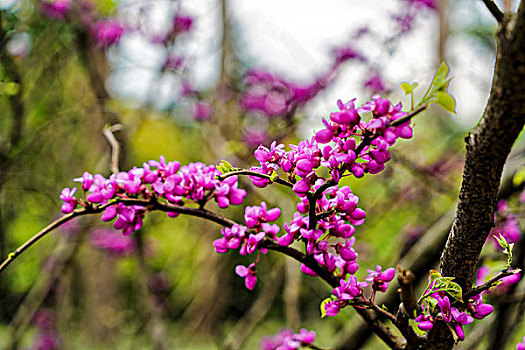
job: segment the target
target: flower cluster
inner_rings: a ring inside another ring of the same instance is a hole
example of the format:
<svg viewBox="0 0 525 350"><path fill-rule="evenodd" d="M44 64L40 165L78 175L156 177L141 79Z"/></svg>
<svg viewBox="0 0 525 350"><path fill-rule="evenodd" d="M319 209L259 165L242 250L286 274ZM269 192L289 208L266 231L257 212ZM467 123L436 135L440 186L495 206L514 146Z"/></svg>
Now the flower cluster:
<svg viewBox="0 0 525 350"><path fill-rule="evenodd" d="M299 198L292 220L283 224L283 235L277 236L280 227L271 223L281 215L278 208L268 210L264 202L259 206L247 207L245 213L246 226L235 225L221 230L222 236L214 242L215 251L224 253L231 249L240 249L241 255L252 254L258 247L265 253L260 243L264 238L283 246L289 246L296 241L304 242L306 254L312 256L319 266L341 280L341 285L333 290L333 298L325 306L327 315L334 316L354 299L363 295L362 288L368 286L368 282L358 282L354 274L358 271L357 254L353 247L355 227L364 223L366 212L358 206L359 199L348 186L336 186L343 176L352 175L360 178L366 173L377 173L384 169L384 164L391 158L388 148L394 144L397 138L409 138L413 135L409 120L399 123L391 123L407 115L401 109L401 105L392 105L389 100L374 96L373 100L356 109L353 100L346 103L338 102L339 111L332 113L329 121L324 120L324 128L309 140L302 140L287 151L284 146L274 141L269 148L260 145L253 154L260 164L249 169L265 176L249 175L255 187L263 188L277 179L285 179ZM396 271L392 267L383 272L379 265L367 278L372 287L372 301L376 292L385 292ZM238 266L236 270L238 275L245 278L246 286L251 290L257 281L255 263L248 266ZM301 263L301 272L311 276L318 275L311 267ZM330 178L324 178L318 175L318 170L324 167L330 172ZM367 122L360 116L370 115Z"/></svg>
<svg viewBox="0 0 525 350"><path fill-rule="evenodd" d="M465 312L461 312L456 308L451 306L448 296L441 297L438 293L432 296L434 303L430 305L438 305L439 311L436 307L433 311L437 312L437 315L433 316L433 313L429 310L433 307L424 307L422 312L415 320L418 324L418 328L423 331L428 331L432 329L435 321L439 319L451 324L456 334L460 340L464 340L465 338L463 326L473 322L473 317ZM493 311L493 307L488 304L483 304L480 302L475 303L470 303L467 305L475 311L476 318L482 319Z"/></svg>
<svg viewBox="0 0 525 350"><path fill-rule="evenodd" d="M298 333L294 333L291 329L283 329L279 331L277 335L263 338L261 341L260 348L262 350L293 350L298 349L302 346L307 346L313 343L317 334L313 331L309 331L303 328Z"/></svg>
<svg viewBox="0 0 525 350"><path fill-rule="evenodd" d="M363 302L368 305L374 302L375 292L386 292L390 281L395 277L395 268L390 268L382 272L382 266L377 265L375 270L368 270L369 276L364 280L368 282L359 282L355 276L356 275L350 275L347 280L343 279L340 280L340 285L332 290L332 297L324 301L322 305L326 316L336 316L344 306L350 305L356 301ZM369 287L369 281L372 288L372 295L368 301L364 296L364 288Z"/></svg>
<svg viewBox="0 0 525 350"><path fill-rule="evenodd" d="M107 47L118 43L125 29L122 23L118 20L114 18L109 18L103 19L97 14L96 14L92 4L86 1L79 1L78 6L80 15L78 16L82 23L87 29L94 41L99 45L103 47ZM64 20L72 10L72 0L41 0L40 4L42 13L49 17L58 20Z"/></svg>
<svg viewBox="0 0 525 350"><path fill-rule="evenodd" d="M464 341L465 337L463 326L472 323L474 319L482 319L491 314L494 309L492 305L483 303L481 293L470 298L466 304L456 303L462 306L461 310L452 306L453 302L457 299L461 299L461 294L454 293L461 289L458 285L454 283L450 277L438 277L434 275L434 280L431 273L430 280L421 300L421 311L415 320L419 329L423 331L427 331L431 330L438 319L449 323L459 339ZM455 297L450 299L451 294Z"/></svg>
<svg viewBox="0 0 525 350"><path fill-rule="evenodd" d="M366 173L376 174L385 168L385 163L391 158L388 148L394 144L398 138L412 138L412 130L408 121L395 126L391 123L407 115L401 111L401 104L393 106L389 100L374 96L373 100L356 109L353 100L346 103L338 102L339 111L331 113L329 120L323 119L324 128L316 133L314 139L301 141L298 145L290 145L291 150L286 152L283 145L278 145L274 142L269 149L261 145L255 152L255 157L260 163L260 167L252 167L253 171L268 175L279 169L284 173L287 178L295 182L293 190L299 196L304 196L310 191L319 178L316 174L316 170L322 166L328 168L332 175L332 180L338 182L346 171L359 179ZM270 180L257 177L252 177L255 186L263 187L270 183ZM372 114L371 118L367 123L362 119L361 114ZM357 140L361 140L361 144L357 145ZM296 176L301 179L294 181Z"/></svg>
<svg viewBox="0 0 525 350"><path fill-rule="evenodd" d="M111 201L115 199L137 198L148 199L154 198L163 199L169 203L182 206L192 202L201 206L213 198L220 208L226 208L230 205L237 205L241 204L246 194L245 190L238 188L238 177L230 177L222 181L215 178L222 173L213 166L209 166L202 163L191 163L186 166L182 166L176 161L167 162L162 155L159 162L153 160L143 164L142 168L135 167L127 172L122 172L114 174L107 178L99 174L92 175L86 171L81 178L74 179L80 183L84 192L85 200L80 200L74 197L76 189L65 188L59 198L64 201L62 212L66 214L71 212L79 205L86 207L95 204L108 205L102 215L102 221L111 221L116 218L114 229L120 229L126 235L141 228L147 209L140 205L127 205L121 202L111 205ZM176 217L178 213L168 212L169 217Z"/></svg>
<svg viewBox="0 0 525 350"><path fill-rule="evenodd" d="M214 241L213 244L217 253L225 253L230 250L239 249L240 255L246 255L254 253L257 248L260 248L262 253L266 253L266 249L257 246L266 237L274 240L279 230L279 225L267 223L277 220L281 212L279 208L275 208L268 210L265 202L262 202L260 206L249 206L245 208L245 217L246 227L236 224L229 228L224 228L220 231L223 237ZM244 277L246 286L250 290L254 288L257 280L256 275L256 263L252 263L247 267L240 265L236 267L236 272L240 277ZM246 233L249 228L251 233Z"/></svg>
<svg viewBox="0 0 525 350"><path fill-rule="evenodd" d="M283 116L292 113L296 108L300 107L315 97L321 91L333 81L341 64L347 61L354 60L364 61L364 58L358 53L348 46L342 46L334 49L332 53L333 61L327 71L310 84L303 85L290 82L281 77L263 70L251 70L246 73L243 79L243 92L239 102L240 106L244 111L251 112L257 112L267 117Z"/></svg>

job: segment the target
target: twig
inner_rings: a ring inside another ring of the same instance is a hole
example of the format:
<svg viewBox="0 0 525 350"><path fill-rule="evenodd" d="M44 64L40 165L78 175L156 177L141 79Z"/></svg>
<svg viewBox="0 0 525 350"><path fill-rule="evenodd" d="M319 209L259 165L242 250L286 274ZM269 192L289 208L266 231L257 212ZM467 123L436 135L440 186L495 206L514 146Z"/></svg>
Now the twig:
<svg viewBox="0 0 525 350"><path fill-rule="evenodd" d="M395 322L394 322L397 327L406 339L408 343L412 346L418 345L423 343L424 338L416 333L412 327L409 322L410 316L405 308L404 303L401 303L398 310Z"/></svg>
<svg viewBox="0 0 525 350"><path fill-rule="evenodd" d="M13 252L9 253L7 259L4 260L0 266L0 273L13 261L21 254L40 239L53 230L76 217L84 215L90 212L85 208L83 209L77 210L58 219L53 222L45 228L33 236L27 241Z"/></svg>
<svg viewBox="0 0 525 350"><path fill-rule="evenodd" d="M391 313L375 304L371 304L371 308L378 313L382 315L387 319L394 323L396 322L396 316L395 316Z"/></svg>
<svg viewBox="0 0 525 350"><path fill-rule="evenodd" d="M8 258L0 265L0 273L22 253L44 236L61 225L76 217L91 214L100 213L108 207L119 203L142 206L148 210L157 210L167 212L174 212L204 218L226 227L230 227L238 223L219 215L206 209L192 208L158 202L156 198L147 199L122 198L118 198L111 202L97 206L88 206L84 208L78 209L56 220L32 237L13 252L9 254ZM316 261L312 255L306 255L294 248L285 246L281 246L268 238L264 238L261 242L260 247L280 252L304 264L331 286L335 288L340 284L338 278L331 273ZM354 308L365 320L370 327L373 328L377 335L393 349L403 349L402 343L381 321L372 311L359 308Z"/></svg>
<svg viewBox="0 0 525 350"><path fill-rule="evenodd" d="M417 300L414 291L414 283L416 279L414 274L409 270L398 264L397 268L398 272L398 276L397 278L400 285L400 290L399 288L401 302L403 303L406 313L409 318L416 318L414 316L418 309Z"/></svg>
<svg viewBox="0 0 525 350"><path fill-rule="evenodd" d="M316 227L318 218L316 215L316 207L317 201L324 191L329 188L338 184L332 178L321 185L313 194L309 196L309 229L313 231Z"/></svg>
<svg viewBox="0 0 525 350"><path fill-rule="evenodd" d="M490 12L497 21L499 23L501 23L503 20L504 14L492 0L482 0L485 5Z"/></svg>
<svg viewBox="0 0 525 350"><path fill-rule="evenodd" d="M114 124L116 125L108 126L104 127L103 134L106 138L110 144L112 149L111 162L110 168L113 174L119 173L119 162L120 148L120 144L112 132L119 131L123 128L121 124Z"/></svg>
<svg viewBox="0 0 525 350"><path fill-rule="evenodd" d="M520 269L516 269L516 270L507 271L503 271L498 274L483 284L477 287L473 288L462 296L464 301L468 301L468 298L479 294L484 291L489 289L494 286L494 283L503 278L517 273L521 271Z"/></svg>
<svg viewBox="0 0 525 350"><path fill-rule="evenodd" d="M50 232L76 217L91 214L95 214L100 213L110 206L120 203L147 207L151 210L157 210L167 212L174 212L204 218L224 226L229 227L233 226L236 222L232 221L206 209L199 209L169 204L159 203L154 199L148 200L128 198L118 198L115 200L106 204L98 206L90 206L83 208L77 209L71 213L63 216L53 222L33 236L13 252L9 254L0 266L0 273L20 255L31 246Z"/></svg>

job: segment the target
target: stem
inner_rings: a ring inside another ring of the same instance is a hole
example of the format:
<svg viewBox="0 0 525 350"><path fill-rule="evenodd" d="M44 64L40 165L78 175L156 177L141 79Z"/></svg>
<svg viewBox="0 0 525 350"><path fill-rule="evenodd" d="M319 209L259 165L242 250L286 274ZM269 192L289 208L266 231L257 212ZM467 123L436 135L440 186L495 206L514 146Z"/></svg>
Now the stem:
<svg viewBox="0 0 525 350"><path fill-rule="evenodd" d="M499 23L501 23L503 20L504 15L495 3L491 0L482 0L484 4L493 16L497 21Z"/></svg>
<svg viewBox="0 0 525 350"><path fill-rule="evenodd" d="M309 198L309 230L313 230L316 228L318 217L316 214L316 207L317 201L325 190L333 186L337 185L337 182L331 179L321 185Z"/></svg>
<svg viewBox="0 0 525 350"><path fill-rule="evenodd" d="M517 270L507 271L503 271L498 274L483 284L477 287L473 288L469 291L463 295L463 300L466 301L471 297L479 294L486 290L487 290L494 286L494 283L506 277L520 272L522 270L518 269Z"/></svg>

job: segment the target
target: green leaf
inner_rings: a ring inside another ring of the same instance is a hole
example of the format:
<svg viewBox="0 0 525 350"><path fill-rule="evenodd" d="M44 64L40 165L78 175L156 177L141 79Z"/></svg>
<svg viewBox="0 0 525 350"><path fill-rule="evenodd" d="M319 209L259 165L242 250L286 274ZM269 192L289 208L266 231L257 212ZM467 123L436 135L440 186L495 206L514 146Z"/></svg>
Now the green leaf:
<svg viewBox="0 0 525 350"><path fill-rule="evenodd" d="M499 236L494 236L496 239L499 245L504 249L508 247L508 243L505 238L502 234L497 235Z"/></svg>
<svg viewBox="0 0 525 350"><path fill-rule="evenodd" d="M459 301L462 302L462 290L458 283L452 282L448 282L445 288L445 290L450 296Z"/></svg>
<svg viewBox="0 0 525 350"><path fill-rule="evenodd" d="M403 91L404 91L406 95L413 93L413 87L409 84L405 82L404 82L400 85Z"/></svg>
<svg viewBox="0 0 525 350"><path fill-rule="evenodd" d="M438 304L437 300L434 298L428 298L427 301L430 307L431 311L434 311L435 308Z"/></svg>
<svg viewBox="0 0 525 350"><path fill-rule="evenodd" d="M513 178L513 185L516 187L520 186L524 181L525 183L525 167L522 167L516 172Z"/></svg>
<svg viewBox="0 0 525 350"><path fill-rule="evenodd" d="M429 282L431 283L438 278L442 277L441 276L440 272L436 270L431 270L429 276L430 274L430 278Z"/></svg>
<svg viewBox="0 0 525 350"><path fill-rule="evenodd" d="M217 167L217 169L223 173L223 174L229 172L233 170L233 166L227 161L226 160L222 160L220 164Z"/></svg>
<svg viewBox="0 0 525 350"><path fill-rule="evenodd" d="M455 106L456 104L454 99L451 95L446 92L441 91L437 91L436 94L436 101L442 108L451 113L455 114Z"/></svg>
<svg viewBox="0 0 525 350"><path fill-rule="evenodd" d="M419 83L415 82L411 83L413 84L406 83L408 82L404 82L400 84L400 85L402 89L405 93L406 95L411 94L413 93L415 89L419 86Z"/></svg>
<svg viewBox="0 0 525 350"><path fill-rule="evenodd" d="M442 82L448 75L450 71L450 69L446 62L444 61L442 61L435 75L434 76L432 83L435 85L438 85L438 83Z"/></svg>
<svg viewBox="0 0 525 350"><path fill-rule="evenodd" d="M270 176L270 181L274 182L278 177L278 175L276 171L274 170L273 170L271 175Z"/></svg>
<svg viewBox="0 0 525 350"><path fill-rule="evenodd" d="M328 297L321 302L320 307L321 314L321 318L323 318L327 316L326 313L325 305L329 302L332 301L332 298Z"/></svg>

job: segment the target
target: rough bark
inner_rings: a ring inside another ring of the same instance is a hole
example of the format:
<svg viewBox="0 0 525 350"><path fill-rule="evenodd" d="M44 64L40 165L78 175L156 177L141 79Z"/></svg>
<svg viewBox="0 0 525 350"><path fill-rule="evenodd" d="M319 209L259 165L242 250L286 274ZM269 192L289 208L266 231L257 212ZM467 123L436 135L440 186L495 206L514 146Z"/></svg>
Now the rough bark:
<svg viewBox="0 0 525 350"><path fill-rule="evenodd" d="M478 258L486 238L494 224L493 217L502 171L508 155L515 141L523 128L525 119L525 46L525 1L522 1L516 14L506 13L499 27L497 36L498 48L493 81L490 96L483 115L479 123L466 138L466 158L461 189L453 225L440 261L441 273L446 276L454 276L465 292L470 289ZM440 332L439 339L450 341L452 333ZM429 338L436 339L435 334L429 334Z"/></svg>

